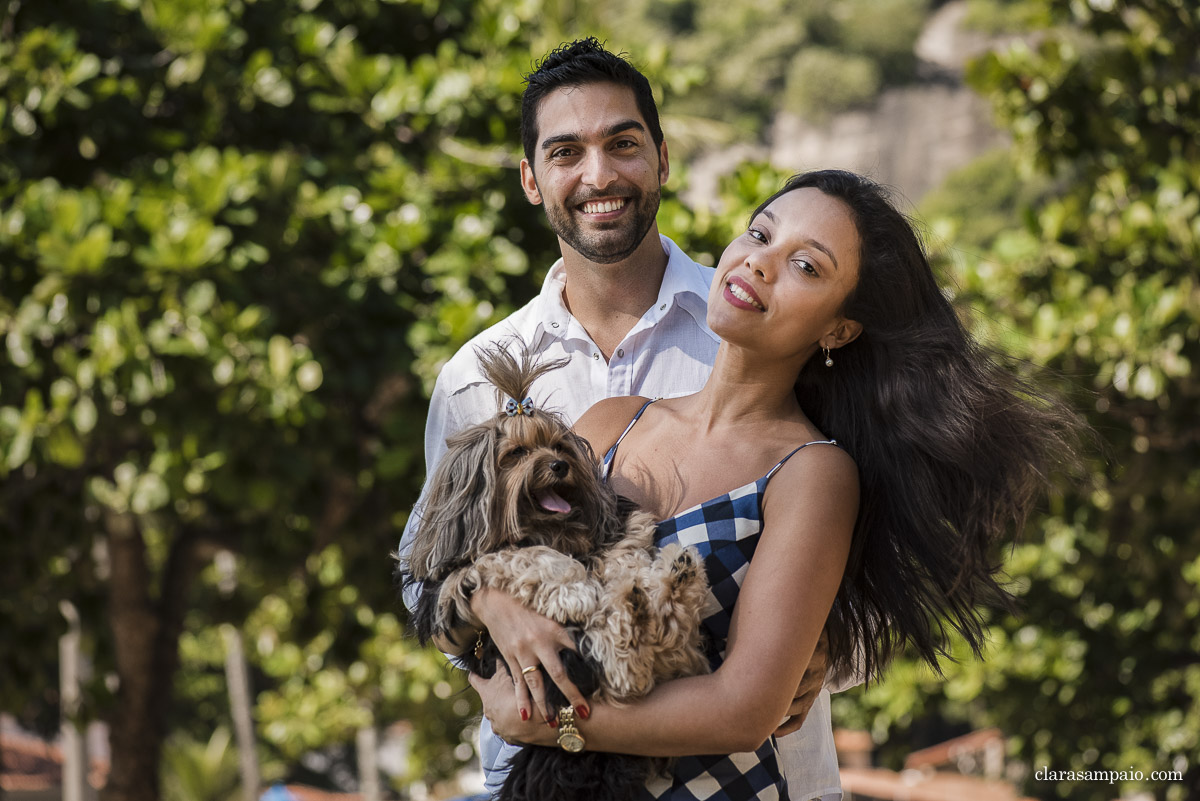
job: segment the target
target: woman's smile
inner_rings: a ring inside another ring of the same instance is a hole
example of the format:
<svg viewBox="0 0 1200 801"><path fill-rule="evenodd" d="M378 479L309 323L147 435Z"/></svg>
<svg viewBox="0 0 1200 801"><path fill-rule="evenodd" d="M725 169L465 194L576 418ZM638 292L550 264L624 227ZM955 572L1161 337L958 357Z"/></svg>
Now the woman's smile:
<svg viewBox="0 0 1200 801"><path fill-rule="evenodd" d="M765 313L766 308L753 288L747 281L735 276L730 276L726 283L724 294L725 300L736 307Z"/></svg>

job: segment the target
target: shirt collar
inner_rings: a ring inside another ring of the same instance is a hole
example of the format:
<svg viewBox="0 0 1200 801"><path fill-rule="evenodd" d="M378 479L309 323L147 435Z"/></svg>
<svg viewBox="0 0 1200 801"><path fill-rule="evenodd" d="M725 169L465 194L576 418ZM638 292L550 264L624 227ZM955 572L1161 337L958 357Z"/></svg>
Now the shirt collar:
<svg viewBox="0 0 1200 801"><path fill-rule="evenodd" d="M668 259L657 299L642 320L652 325L658 322L677 304L695 319L701 328L715 340L720 340L706 325L707 298L714 271L693 261L669 238L660 234L660 241ZM566 279L564 263L561 258L556 261L547 274L538 298L537 318L539 322L537 339L539 345L544 337L559 338L566 336L574 321L564 302L562 295Z"/></svg>
<svg viewBox="0 0 1200 801"><path fill-rule="evenodd" d="M552 266L546 276L536 302L535 318L537 321L535 341L531 345L535 348L540 348L543 341L547 339L561 338L566 334L572 318L563 300L563 293L566 277L563 259L560 257Z"/></svg>
<svg viewBox="0 0 1200 801"><path fill-rule="evenodd" d="M668 263L655 307L652 311L659 316L655 318L654 323L667 313L673 304L677 304L693 317L698 326L719 343L719 337L707 326L707 299L715 270L701 265L691 259L671 239L660 235L664 248L668 254Z"/></svg>

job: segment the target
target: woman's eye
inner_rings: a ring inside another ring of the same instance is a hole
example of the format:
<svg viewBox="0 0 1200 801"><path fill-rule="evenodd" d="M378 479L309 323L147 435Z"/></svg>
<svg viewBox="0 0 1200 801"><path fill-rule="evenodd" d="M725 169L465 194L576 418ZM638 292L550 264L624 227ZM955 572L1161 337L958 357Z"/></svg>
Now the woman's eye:
<svg viewBox="0 0 1200 801"><path fill-rule="evenodd" d="M767 240L766 236L761 230L754 228L750 228L747 233L751 237L761 242L766 242Z"/></svg>
<svg viewBox="0 0 1200 801"><path fill-rule="evenodd" d="M802 271L811 275L817 275L817 271L814 265L807 261L798 259L793 261L793 264Z"/></svg>

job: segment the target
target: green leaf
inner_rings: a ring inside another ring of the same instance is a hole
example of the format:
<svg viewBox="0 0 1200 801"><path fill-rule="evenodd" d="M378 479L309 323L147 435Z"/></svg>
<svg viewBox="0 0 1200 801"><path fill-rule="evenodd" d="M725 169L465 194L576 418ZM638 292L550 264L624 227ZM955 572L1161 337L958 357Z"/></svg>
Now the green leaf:
<svg viewBox="0 0 1200 801"><path fill-rule="evenodd" d="M294 361L294 356L291 342L287 338L277 335L270 339L268 345L268 354L271 373L278 379L286 377L291 371Z"/></svg>

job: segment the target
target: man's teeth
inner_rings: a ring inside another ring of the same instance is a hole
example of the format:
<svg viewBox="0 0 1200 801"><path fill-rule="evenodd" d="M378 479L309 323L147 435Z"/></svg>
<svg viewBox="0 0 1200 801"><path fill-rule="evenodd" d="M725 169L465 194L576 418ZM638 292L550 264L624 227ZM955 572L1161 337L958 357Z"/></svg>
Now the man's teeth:
<svg viewBox="0 0 1200 801"><path fill-rule="evenodd" d="M623 207L626 201L622 199L598 201L587 202L583 204L583 212L591 214L609 212L617 210Z"/></svg>
<svg viewBox="0 0 1200 801"><path fill-rule="evenodd" d="M731 294L735 297L744 302L749 303L762 311L764 307L748 293L735 283L728 284Z"/></svg>

